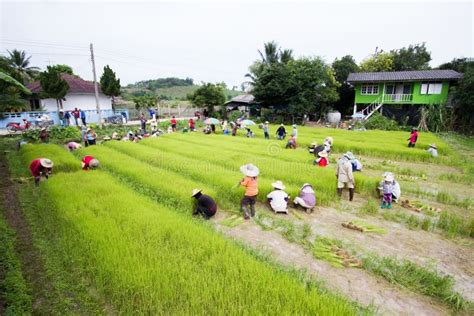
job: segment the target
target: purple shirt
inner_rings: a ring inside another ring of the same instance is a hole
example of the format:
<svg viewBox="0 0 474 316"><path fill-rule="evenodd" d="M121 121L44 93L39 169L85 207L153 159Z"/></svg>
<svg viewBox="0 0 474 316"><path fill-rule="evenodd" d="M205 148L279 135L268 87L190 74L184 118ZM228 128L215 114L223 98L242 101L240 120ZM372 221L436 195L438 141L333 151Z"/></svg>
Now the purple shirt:
<svg viewBox="0 0 474 316"><path fill-rule="evenodd" d="M300 194L300 198L303 199L303 200L307 206L311 208L315 206L316 204L316 198L314 193L306 193L302 191Z"/></svg>

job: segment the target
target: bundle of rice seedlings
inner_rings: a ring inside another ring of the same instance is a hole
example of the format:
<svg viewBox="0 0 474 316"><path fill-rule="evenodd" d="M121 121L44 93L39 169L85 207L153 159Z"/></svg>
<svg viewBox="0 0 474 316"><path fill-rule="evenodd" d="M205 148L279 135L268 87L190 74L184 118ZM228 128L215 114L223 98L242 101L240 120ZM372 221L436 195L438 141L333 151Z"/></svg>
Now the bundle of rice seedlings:
<svg viewBox="0 0 474 316"><path fill-rule="evenodd" d="M235 227L243 223L244 221L243 216L233 215L221 221L220 224L231 228Z"/></svg>

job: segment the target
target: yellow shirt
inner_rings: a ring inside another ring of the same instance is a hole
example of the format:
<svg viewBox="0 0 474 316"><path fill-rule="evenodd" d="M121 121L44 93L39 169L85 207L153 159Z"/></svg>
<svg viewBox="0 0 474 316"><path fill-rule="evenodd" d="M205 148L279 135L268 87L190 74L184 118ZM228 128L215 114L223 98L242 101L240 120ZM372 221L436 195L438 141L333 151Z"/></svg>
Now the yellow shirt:
<svg viewBox="0 0 474 316"><path fill-rule="evenodd" d="M258 194L258 182L256 176L255 178L251 177L245 177L241 182L240 184L246 188L245 195L246 196L254 196Z"/></svg>

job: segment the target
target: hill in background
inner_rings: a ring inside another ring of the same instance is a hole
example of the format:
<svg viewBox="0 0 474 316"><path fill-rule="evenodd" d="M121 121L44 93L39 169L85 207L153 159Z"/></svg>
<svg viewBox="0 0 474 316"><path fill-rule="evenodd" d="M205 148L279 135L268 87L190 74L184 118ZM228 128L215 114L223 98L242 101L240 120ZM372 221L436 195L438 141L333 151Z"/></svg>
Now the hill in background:
<svg viewBox="0 0 474 316"><path fill-rule="evenodd" d="M201 86L194 84L193 79L189 78L183 79L171 77L172 78L159 78L157 79L140 81L122 88L122 98L125 100L132 101L134 97L148 95L158 97L162 100L187 100L187 95L192 93ZM226 89L225 93L228 100L229 99L242 93L240 90L234 89L235 90Z"/></svg>

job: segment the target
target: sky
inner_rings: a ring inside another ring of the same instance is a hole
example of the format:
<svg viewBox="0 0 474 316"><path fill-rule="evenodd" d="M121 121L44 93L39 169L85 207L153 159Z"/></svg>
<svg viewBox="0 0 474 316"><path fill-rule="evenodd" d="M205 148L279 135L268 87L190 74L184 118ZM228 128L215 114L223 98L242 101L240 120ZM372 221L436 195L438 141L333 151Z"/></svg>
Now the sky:
<svg viewBox="0 0 474 316"><path fill-rule="evenodd" d="M376 47L388 51L424 41L432 56L431 66L435 67L456 57L473 57L473 5L471 1L367 1L264 1L179 1L175 2L145 1L107 1L103 2L85 1L10 1L0 0L0 55L14 48L24 50L31 56L31 64L43 69L50 64L66 64L72 66L75 72L85 79L92 80L92 72L89 45L93 42L98 76L102 74L103 67L108 64L117 74L123 85L142 80L166 77L191 77L197 82L225 82L229 87L241 85L245 80L249 65L259 57L258 50L263 48L264 42L275 41L283 48L291 48L296 56L320 56L330 64L335 58L350 54L359 62L374 52Z"/></svg>

